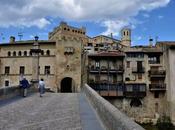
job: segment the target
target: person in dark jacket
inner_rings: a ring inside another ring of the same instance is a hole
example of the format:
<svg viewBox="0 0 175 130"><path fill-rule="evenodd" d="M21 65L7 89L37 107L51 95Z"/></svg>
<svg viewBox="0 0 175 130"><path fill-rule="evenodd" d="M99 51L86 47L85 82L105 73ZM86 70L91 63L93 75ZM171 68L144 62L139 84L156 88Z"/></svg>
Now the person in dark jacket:
<svg viewBox="0 0 175 130"><path fill-rule="evenodd" d="M27 79L25 78L23 78L23 79L20 84L21 84L22 90L23 88L23 97L26 97L27 95L27 88L29 88L29 83Z"/></svg>

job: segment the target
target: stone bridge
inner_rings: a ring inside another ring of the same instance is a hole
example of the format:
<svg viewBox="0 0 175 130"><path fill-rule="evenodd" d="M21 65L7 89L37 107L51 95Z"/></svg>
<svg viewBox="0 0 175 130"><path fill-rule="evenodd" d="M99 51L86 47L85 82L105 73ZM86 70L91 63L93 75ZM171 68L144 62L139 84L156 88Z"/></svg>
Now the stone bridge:
<svg viewBox="0 0 175 130"><path fill-rule="evenodd" d="M40 98L38 93L30 93L25 99L19 96L15 96L12 94L14 98L7 98L0 101L0 130L144 130L144 129L126 116L104 99L101 97L93 90L87 85L86 85L81 93L52 93L46 92L42 98ZM1 96L4 92L7 97L7 90L1 90L0 92ZM4 98L2 95L0 99ZM14 91L8 91L13 92Z"/></svg>

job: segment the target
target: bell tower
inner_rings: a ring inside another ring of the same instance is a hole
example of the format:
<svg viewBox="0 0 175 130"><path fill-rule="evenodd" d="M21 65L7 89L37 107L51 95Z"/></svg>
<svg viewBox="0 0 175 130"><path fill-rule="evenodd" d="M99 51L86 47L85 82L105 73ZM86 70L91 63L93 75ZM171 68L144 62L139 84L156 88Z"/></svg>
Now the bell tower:
<svg viewBox="0 0 175 130"><path fill-rule="evenodd" d="M121 31L121 44L125 46L130 47L131 45L131 29L127 28L123 28Z"/></svg>

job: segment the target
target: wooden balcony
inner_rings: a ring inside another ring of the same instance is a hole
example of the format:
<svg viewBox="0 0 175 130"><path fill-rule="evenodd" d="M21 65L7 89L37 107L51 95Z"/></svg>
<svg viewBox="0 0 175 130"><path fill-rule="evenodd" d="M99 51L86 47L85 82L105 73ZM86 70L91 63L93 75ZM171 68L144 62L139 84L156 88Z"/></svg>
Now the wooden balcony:
<svg viewBox="0 0 175 130"><path fill-rule="evenodd" d="M131 83L129 84L125 84L125 89L124 96L130 98L144 98L146 95L146 84L144 83Z"/></svg>
<svg viewBox="0 0 175 130"><path fill-rule="evenodd" d="M120 67L113 68L109 68L109 73L114 74L119 73L123 73L124 71L124 70L123 66L118 66Z"/></svg>
<svg viewBox="0 0 175 130"><path fill-rule="evenodd" d="M104 97L123 97L123 88L122 84L114 84L100 83L91 83L89 84L91 88L92 88L98 93L100 93L98 94Z"/></svg>
<svg viewBox="0 0 175 130"><path fill-rule="evenodd" d="M149 73L150 78L165 78L166 74L166 71L164 70L150 70Z"/></svg>
<svg viewBox="0 0 175 130"><path fill-rule="evenodd" d="M125 97L132 98L144 98L146 95L146 91L143 92L139 91L133 91L131 92L125 91L124 94Z"/></svg>
<svg viewBox="0 0 175 130"><path fill-rule="evenodd" d="M89 71L90 73L94 73L98 74L100 72L100 68L98 67L89 67Z"/></svg>
<svg viewBox="0 0 175 130"><path fill-rule="evenodd" d="M154 91L166 91L166 84L162 84L156 83L158 84L153 83L155 84L150 84L149 86L149 90L153 92Z"/></svg>
<svg viewBox="0 0 175 130"><path fill-rule="evenodd" d="M123 67L111 68L113 69L103 66L101 68L99 67L89 67L89 72L92 73L96 73L96 74L100 73L104 74L107 73L105 74L111 73L109 74L123 73L124 71Z"/></svg>
<svg viewBox="0 0 175 130"><path fill-rule="evenodd" d="M132 69L132 73L145 73L145 68L143 67L141 68L135 67L133 68Z"/></svg>

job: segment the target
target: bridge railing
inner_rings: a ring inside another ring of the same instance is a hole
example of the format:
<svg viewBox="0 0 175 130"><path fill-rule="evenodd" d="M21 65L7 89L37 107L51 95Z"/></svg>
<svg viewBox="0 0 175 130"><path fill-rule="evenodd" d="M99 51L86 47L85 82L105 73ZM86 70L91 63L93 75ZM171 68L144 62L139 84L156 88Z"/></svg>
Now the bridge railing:
<svg viewBox="0 0 175 130"><path fill-rule="evenodd" d="M0 100L2 100L10 98L21 95L22 92L20 91L22 91L19 86L20 85L15 85L17 86L12 86L4 87L0 88ZM28 93L30 93L36 91L36 89L34 89L33 84L30 84L30 87L28 89Z"/></svg>
<svg viewBox="0 0 175 130"><path fill-rule="evenodd" d="M107 129L112 130L144 130L144 128L143 128L128 117L124 114L121 112L115 107L106 100L103 98L96 92L90 87L86 84L85 85L83 89L83 90L85 94L90 101L93 106L97 112L104 125L105 125Z"/></svg>

